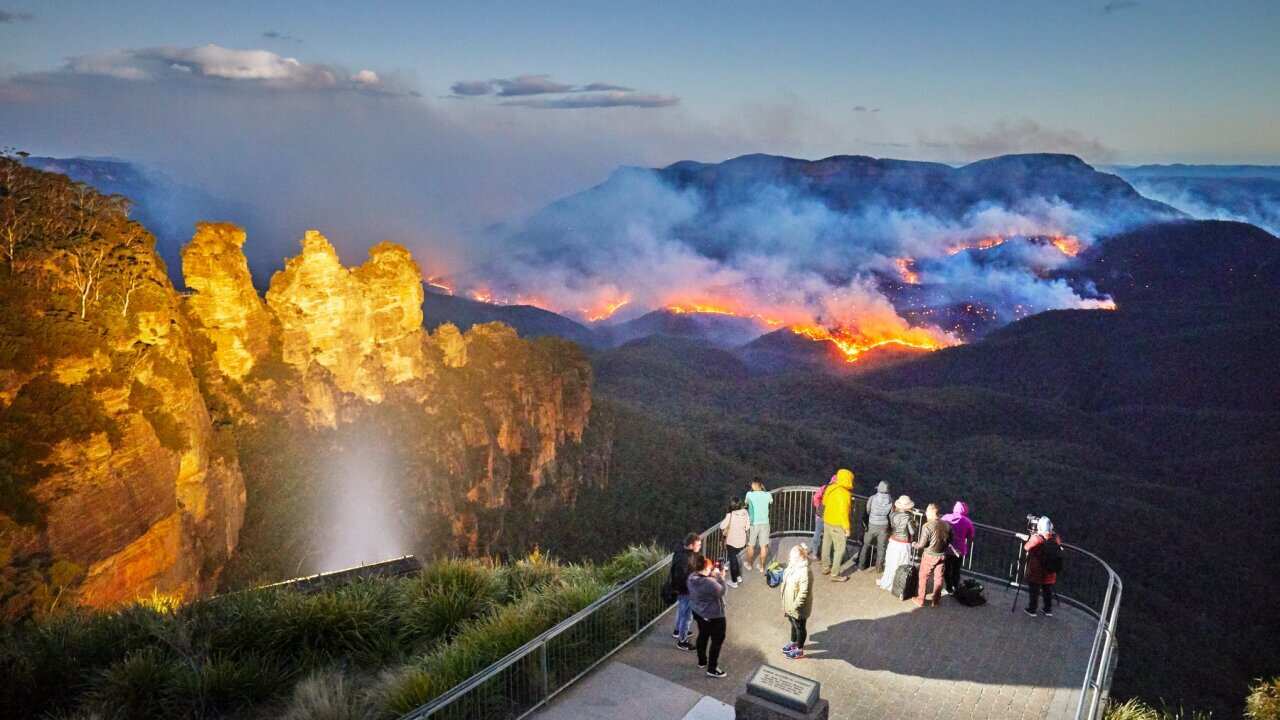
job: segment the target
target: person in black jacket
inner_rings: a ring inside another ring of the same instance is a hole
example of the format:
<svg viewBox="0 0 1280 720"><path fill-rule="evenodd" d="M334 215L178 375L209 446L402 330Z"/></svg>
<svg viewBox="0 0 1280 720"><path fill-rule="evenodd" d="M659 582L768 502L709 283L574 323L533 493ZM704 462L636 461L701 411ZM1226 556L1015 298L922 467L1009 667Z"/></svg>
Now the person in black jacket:
<svg viewBox="0 0 1280 720"><path fill-rule="evenodd" d="M672 636L676 641L676 645L680 650L691 651L693 646L688 640L693 619L687 580L690 572L689 565L690 557L700 552L702 542L699 533L688 533L685 538L683 546L676 549L673 554L670 572L670 585L677 594L675 626Z"/></svg>

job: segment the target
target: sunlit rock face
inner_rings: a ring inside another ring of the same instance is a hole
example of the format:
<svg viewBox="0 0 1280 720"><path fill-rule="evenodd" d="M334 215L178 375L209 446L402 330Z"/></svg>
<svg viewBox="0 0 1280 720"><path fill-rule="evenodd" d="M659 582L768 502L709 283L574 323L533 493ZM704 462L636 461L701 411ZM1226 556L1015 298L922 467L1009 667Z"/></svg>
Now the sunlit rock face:
<svg viewBox="0 0 1280 720"><path fill-rule="evenodd" d="M507 510L527 514L574 500L583 483L581 468L562 451L581 442L591 406L591 367L578 347L564 341L521 339L511 327L495 323L475 326L465 333L447 323L431 334L423 329L424 292L420 268L406 248L385 241L373 247L363 265L345 268L329 240L315 230L305 233L300 252L273 276L264 298L269 330L264 336L267 349L253 372L235 376L236 365L204 362L222 374L204 380L232 424L252 425L266 413L294 417L316 430L339 428L369 414L363 408L391 405L406 413L403 444L414 446L422 466L411 479L402 511L426 524L452 528L445 536L431 538L461 552L488 552L502 531ZM224 312L234 327L221 327L218 317L193 305L188 309L213 341L199 351L217 356L223 346L217 339L238 332L244 312ZM236 288L222 290L228 300L252 309L256 298L247 273L219 270ZM224 269L243 267L242 235L230 235L239 241L223 245L229 252L218 259ZM191 288L212 286L209 281L186 278ZM207 243L203 227L192 244ZM184 262L184 271L202 267ZM284 373L270 371L274 361Z"/></svg>
<svg viewBox="0 0 1280 720"><path fill-rule="evenodd" d="M267 352L270 332L270 319L262 300L253 288L247 262L241 250L246 236L243 230L233 225L222 223L200 223L192 240L182 251L183 277L192 292L186 301L188 311L195 320L195 330L213 342L216 349L213 354L219 372L235 380L242 380Z"/></svg>

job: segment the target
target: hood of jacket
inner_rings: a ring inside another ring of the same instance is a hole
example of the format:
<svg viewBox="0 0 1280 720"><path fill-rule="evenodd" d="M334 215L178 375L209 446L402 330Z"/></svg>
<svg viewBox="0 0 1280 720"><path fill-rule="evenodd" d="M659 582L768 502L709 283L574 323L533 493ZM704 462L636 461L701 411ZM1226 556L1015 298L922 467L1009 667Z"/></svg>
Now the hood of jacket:
<svg viewBox="0 0 1280 720"><path fill-rule="evenodd" d="M850 471L846 469L839 469L834 478L837 486L849 490L853 489L854 474Z"/></svg>
<svg viewBox="0 0 1280 720"><path fill-rule="evenodd" d="M962 501L958 501L954 504L952 512L957 515L968 516L969 510L968 504Z"/></svg>

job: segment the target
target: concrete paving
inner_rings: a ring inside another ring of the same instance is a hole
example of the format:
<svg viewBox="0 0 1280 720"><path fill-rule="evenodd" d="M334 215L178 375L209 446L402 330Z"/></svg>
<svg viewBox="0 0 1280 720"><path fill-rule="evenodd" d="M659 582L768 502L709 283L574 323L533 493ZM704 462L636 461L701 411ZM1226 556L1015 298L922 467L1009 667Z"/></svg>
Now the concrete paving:
<svg viewBox="0 0 1280 720"><path fill-rule="evenodd" d="M777 589L768 588L761 572L746 572L743 584L726 595L728 632L720 666L730 674L724 679L709 678L696 665L695 654L675 648L670 634L674 616L669 612L647 632L535 717L546 719L633 717L618 711L598 716L574 708L603 707L610 697L624 694L643 708L640 718L681 720L702 697L711 698L731 706L753 669L766 662L822 682L821 695L831 703L831 718L1055 720L1073 717L1097 624L1090 615L1064 604L1055 608L1055 618L1029 618L1019 609L1011 614L1012 591L988 588L988 605L969 609L946 597L939 608L917 609L913 603L899 601L876 586L873 572L854 573L850 581L836 584L820 574L815 562L814 610L809 622L810 636L804 660L788 660L780 649L790 640ZM638 671L668 684L650 682L627 690L615 675ZM781 540L770 554L787 551L794 540Z"/></svg>

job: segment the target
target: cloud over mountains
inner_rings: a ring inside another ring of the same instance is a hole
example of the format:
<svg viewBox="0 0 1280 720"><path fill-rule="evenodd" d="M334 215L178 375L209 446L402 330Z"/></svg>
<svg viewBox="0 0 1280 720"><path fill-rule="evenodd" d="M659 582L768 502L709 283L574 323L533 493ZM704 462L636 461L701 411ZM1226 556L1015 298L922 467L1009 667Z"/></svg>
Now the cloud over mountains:
<svg viewBox="0 0 1280 720"><path fill-rule="evenodd" d="M668 107L680 103L680 98L670 95L640 93L633 88L612 83L598 82L576 85L558 82L546 74L525 74L507 78L456 81L451 87L453 97L461 99L488 96L500 98L522 98L515 100L506 100L499 103L504 106L543 109L576 109L622 107L653 108ZM550 98L525 99L529 96L556 95L560 97Z"/></svg>

